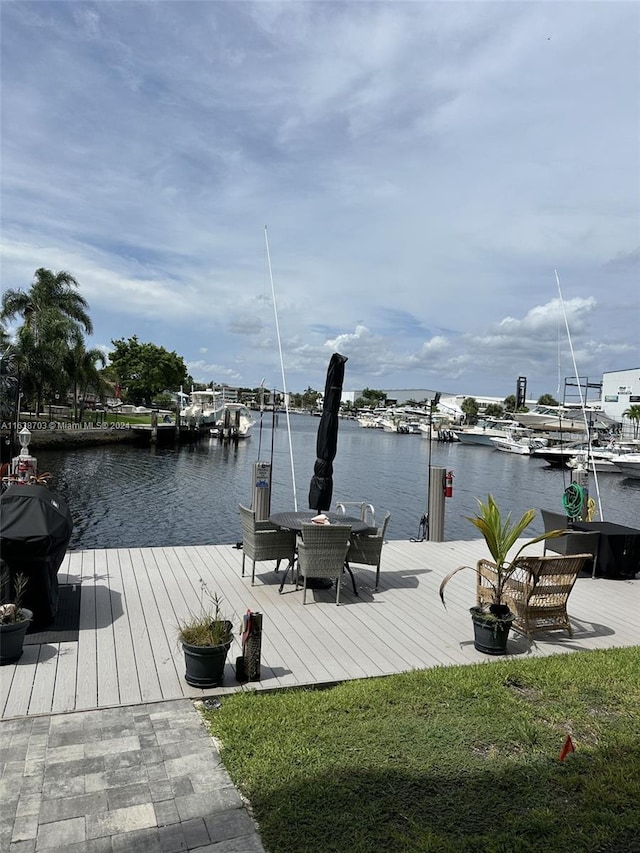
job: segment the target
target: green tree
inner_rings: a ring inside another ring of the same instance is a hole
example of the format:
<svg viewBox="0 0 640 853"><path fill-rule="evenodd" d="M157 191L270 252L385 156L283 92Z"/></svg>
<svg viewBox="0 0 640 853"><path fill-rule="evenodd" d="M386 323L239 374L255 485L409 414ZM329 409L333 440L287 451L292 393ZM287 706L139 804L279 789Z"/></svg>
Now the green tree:
<svg viewBox="0 0 640 853"><path fill-rule="evenodd" d="M88 304L84 298L73 289L80 287L77 281L69 272L61 271L56 273L44 268L38 268L35 273L34 281L27 292L17 289L6 289L2 299L2 318L11 320L18 315L22 316L25 325L32 329L36 346L40 341L41 325L52 310L73 321L87 333L91 334L93 330L88 311Z"/></svg>
<svg viewBox="0 0 640 853"><path fill-rule="evenodd" d="M365 405L369 405L374 407L385 402L387 398L387 394L380 390L365 388L362 392L362 398L366 401Z"/></svg>
<svg viewBox="0 0 640 853"><path fill-rule="evenodd" d="M23 321L16 334L16 345L20 370L20 379L25 389L35 394L36 415L40 412L43 394L61 379L62 367L60 362L68 347L81 340L83 331L89 334L93 331L86 300L76 290L80 285L68 271L55 272L40 267L35 273L34 280L27 291L10 288L3 293L1 316L2 320L12 320L20 315Z"/></svg>
<svg viewBox="0 0 640 853"><path fill-rule="evenodd" d="M472 425L476 424L478 419L479 407L477 400L472 397L465 397L462 402L461 408L465 416L465 423Z"/></svg>
<svg viewBox="0 0 640 853"><path fill-rule="evenodd" d="M302 407L310 411L314 411L317 407L318 400L322 394L308 386L307 388L303 393L301 399Z"/></svg>
<svg viewBox="0 0 640 853"><path fill-rule="evenodd" d="M11 345L9 335L2 325L0 325L0 417L2 421L15 421L16 394L18 380L17 373L17 362L15 348Z"/></svg>
<svg viewBox="0 0 640 853"><path fill-rule="evenodd" d="M187 383L188 375L184 360L173 351L169 352L164 348L151 343L141 343L135 335L128 340L120 339L110 341L115 349L109 356L110 364L107 372L121 385L121 393L123 401L135 404L149 404L155 395L166 389L176 389Z"/></svg>
<svg viewBox="0 0 640 853"><path fill-rule="evenodd" d="M559 405L556 399L550 394L547 393L540 396L537 402L538 404L546 406L557 406Z"/></svg>
<svg viewBox="0 0 640 853"><path fill-rule="evenodd" d="M103 383L102 375L96 364L105 365L106 359L104 353L96 348L87 350L83 342L79 342L74 346L69 348L63 362L64 368L72 387L73 409L74 420L80 420L86 404L86 397L90 386L94 388L96 393L100 393Z"/></svg>
<svg viewBox="0 0 640 853"><path fill-rule="evenodd" d="M633 436L636 440L640 434L640 405L632 405L622 413L624 418L625 417L629 418L633 423Z"/></svg>
<svg viewBox="0 0 640 853"><path fill-rule="evenodd" d="M83 340L82 334L75 322L52 309L40 311L37 329L32 325L24 324L18 329L16 336L16 347L19 371L20 389L26 399L34 404L36 415L40 413L46 400L50 401L55 391L64 390L68 387L68 378L65 372L64 363L70 348L81 345Z"/></svg>
<svg viewBox="0 0 640 853"><path fill-rule="evenodd" d="M491 403L486 406L485 413L486 417L502 418L504 414L504 410L502 406L496 403Z"/></svg>
<svg viewBox="0 0 640 853"><path fill-rule="evenodd" d="M514 412L516 407L516 398L513 394L507 396L503 401L504 408L506 412Z"/></svg>

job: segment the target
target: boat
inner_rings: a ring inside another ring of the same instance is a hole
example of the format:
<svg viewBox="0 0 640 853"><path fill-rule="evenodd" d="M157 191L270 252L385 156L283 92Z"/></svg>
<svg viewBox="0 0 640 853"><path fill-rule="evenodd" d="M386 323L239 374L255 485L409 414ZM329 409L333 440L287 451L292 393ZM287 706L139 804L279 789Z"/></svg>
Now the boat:
<svg viewBox="0 0 640 853"><path fill-rule="evenodd" d="M593 451L589 454L587 451L579 453L571 457L567 460L566 467L573 470L581 468L588 468L589 471L594 471L598 474L610 473L620 475L622 472L615 465L613 461L614 454L610 451Z"/></svg>
<svg viewBox="0 0 640 853"><path fill-rule="evenodd" d="M584 442L573 442L532 450L531 457L544 460L551 467L560 468L575 469L580 463L587 464L588 469L601 473L618 471L614 464L615 460L627 455L638 455L628 449L634 445L618 444L614 441L602 447Z"/></svg>
<svg viewBox="0 0 640 853"><path fill-rule="evenodd" d="M530 455L531 451L546 446L547 442L545 438L534 438L530 429L514 427L506 431L505 435L490 438L492 443L497 450L522 455Z"/></svg>
<svg viewBox="0 0 640 853"><path fill-rule="evenodd" d="M634 453L630 454L620 454L612 460L613 464L627 477L636 479L640 479L640 453Z"/></svg>
<svg viewBox="0 0 640 853"><path fill-rule="evenodd" d="M486 446L493 448L492 438L503 438L517 425L511 420L495 418L488 418L478 422L477 426L469 427L463 427L453 430L457 438L461 443L468 444L474 444Z"/></svg>
<svg viewBox="0 0 640 853"><path fill-rule="evenodd" d="M200 391L192 391L189 396L189 402L180 412L181 425L193 428L198 428L209 425L214 426L222 416L225 407L222 392L213 388Z"/></svg>
<svg viewBox="0 0 640 853"><path fill-rule="evenodd" d="M565 432L575 432L584 433L585 428L583 411L563 406L550 406L538 404L526 412L516 412L514 416L519 424L539 431L552 432L556 431Z"/></svg>
<svg viewBox="0 0 640 853"><path fill-rule="evenodd" d="M210 430L211 434L223 439L248 439L255 422L248 408L243 403L237 403L229 402L224 405L222 416Z"/></svg>
<svg viewBox="0 0 640 853"><path fill-rule="evenodd" d="M372 415L362 415L357 418L357 421L360 427L370 429L383 429L382 419L379 417L375 417Z"/></svg>

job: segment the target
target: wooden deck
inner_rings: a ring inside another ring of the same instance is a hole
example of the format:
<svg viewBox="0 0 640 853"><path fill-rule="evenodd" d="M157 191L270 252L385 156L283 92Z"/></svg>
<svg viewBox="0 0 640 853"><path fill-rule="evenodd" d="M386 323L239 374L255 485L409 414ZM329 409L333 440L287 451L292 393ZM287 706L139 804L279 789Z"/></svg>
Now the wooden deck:
<svg viewBox="0 0 640 853"><path fill-rule="evenodd" d="M302 593L289 584L278 594L280 580L271 563L258 564L255 587L240 574L242 552L229 545L80 551L67 554L59 575L61 583L81 583L82 592L79 641L26 647L20 662L0 668L0 718L129 705L185 697L199 697L244 689L235 680L234 665L241 646L236 640L231 648L223 687L205 692L186 685L182 652L176 640L176 624L192 609L198 610L201 596L200 581L223 595L228 612L238 628L247 607L263 613L262 680L248 689L267 690L296 686L327 684L352 679L380 676L414 669L494 661L474 650L468 607L474 603L474 578L471 572L461 573L448 585L448 610L439 603L438 588L443 575L460 564L472 565L487 552L483 540L444 543L391 541L384 545L380 590L373 593L374 572L367 567L354 567L360 595L355 598L345 577L341 607L335 607L333 590L310 592L307 606L302 606ZM571 594L569 610L574 628L573 639L561 631L537 636L534 643L515 633L508 648L516 658L640 644L640 580L579 579Z"/></svg>

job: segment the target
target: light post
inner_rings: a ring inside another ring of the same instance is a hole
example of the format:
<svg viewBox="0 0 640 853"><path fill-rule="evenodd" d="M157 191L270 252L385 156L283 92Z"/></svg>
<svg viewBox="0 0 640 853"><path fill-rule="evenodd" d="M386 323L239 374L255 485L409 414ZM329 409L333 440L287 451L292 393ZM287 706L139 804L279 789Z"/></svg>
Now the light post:
<svg viewBox="0 0 640 853"><path fill-rule="evenodd" d="M28 484L31 478L36 476L37 472L37 460L29 454L29 445L31 438L31 431L25 426L18 432L18 438L21 449L19 455L12 460L12 475L16 477L17 482L24 484Z"/></svg>
<svg viewBox="0 0 640 853"><path fill-rule="evenodd" d="M441 397L441 392L436 392L429 404L429 425L428 466L427 489L427 509L425 518L424 539L429 539L430 512L431 508L430 504L431 482L432 460L432 436L433 416L434 412L438 405Z"/></svg>

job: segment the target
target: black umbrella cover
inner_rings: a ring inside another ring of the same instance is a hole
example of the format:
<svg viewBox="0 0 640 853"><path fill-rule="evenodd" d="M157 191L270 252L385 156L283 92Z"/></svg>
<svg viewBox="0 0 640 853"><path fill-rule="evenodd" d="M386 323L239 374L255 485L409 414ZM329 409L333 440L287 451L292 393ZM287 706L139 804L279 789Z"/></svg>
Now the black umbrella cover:
<svg viewBox="0 0 640 853"><path fill-rule="evenodd" d="M73 521L67 505L63 499L44 486L15 484L9 487L0 497L0 556L8 566L12 577L21 572L28 578L22 604L33 612L35 625L48 625L57 613L58 595L57 573L64 558L73 529Z"/></svg>
<svg viewBox="0 0 640 853"><path fill-rule="evenodd" d="M309 508L323 511L330 510L333 490L333 461L336 455L338 430L338 415L344 379L344 365L348 358L335 352L331 358L328 368L324 396L323 409L318 429L316 448L316 461L314 467L314 474L311 480L309 495Z"/></svg>

